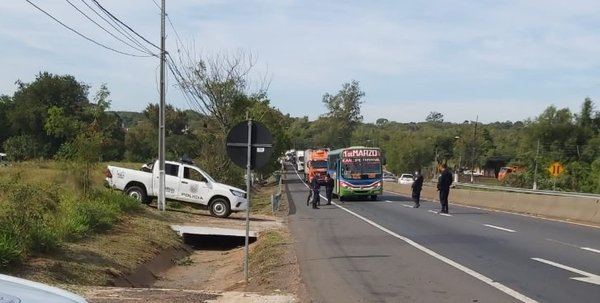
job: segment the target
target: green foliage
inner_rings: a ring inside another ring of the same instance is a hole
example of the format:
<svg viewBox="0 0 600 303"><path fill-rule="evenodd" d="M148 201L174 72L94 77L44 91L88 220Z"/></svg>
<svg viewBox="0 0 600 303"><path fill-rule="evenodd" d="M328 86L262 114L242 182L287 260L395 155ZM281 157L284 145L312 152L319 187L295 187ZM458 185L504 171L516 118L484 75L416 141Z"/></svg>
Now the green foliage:
<svg viewBox="0 0 600 303"><path fill-rule="evenodd" d="M20 136L9 137L3 144L3 149L7 154L9 159L13 161L20 161L32 159L45 155L47 150L45 146L40 145L39 141L34 137L30 135L18 135Z"/></svg>
<svg viewBox="0 0 600 303"><path fill-rule="evenodd" d="M38 185L30 184L11 178L0 180L0 245L0 268L23 260L33 253L47 253L55 250L65 241L78 239L93 232L100 232L108 229L117 222L122 214L134 211L140 207L138 201L120 193L106 189L99 190L91 193L87 198L65 192L61 192L57 186Z"/></svg>
<svg viewBox="0 0 600 303"><path fill-rule="evenodd" d="M17 81L18 89L14 94L12 98L12 107L7 116L11 124L12 132L33 137L40 146L47 146L48 148L36 156L43 157L51 156L60 146L67 139L63 136L55 136L46 132L45 127L48 116L48 110L53 107L62 109L62 114L66 117L84 121L87 119L83 116L85 107L88 103L87 96L89 87L87 85L77 82L73 76L59 76L44 72L37 75L35 81L28 83Z"/></svg>
<svg viewBox="0 0 600 303"><path fill-rule="evenodd" d="M340 147L349 146L351 143L351 135L355 128L362 122L363 118L360 111L361 104L365 102L361 99L366 95L360 89L358 81L353 80L349 83L344 83L341 90L335 95L325 94L322 101L325 105L327 112L323 117L317 129L322 137L317 142L321 147L323 142L329 142L331 146Z"/></svg>
<svg viewBox="0 0 600 303"><path fill-rule="evenodd" d="M427 122L436 123L440 123L444 121L443 118L443 114L440 113L435 111L433 111L429 113L425 120Z"/></svg>
<svg viewBox="0 0 600 303"><path fill-rule="evenodd" d="M6 267L7 265L21 261L23 251L23 247L22 243L19 239L19 235L16 234L12 231L7 230L3 227L0 231L0 268Z"/></svg>
<svg viewBox="0 0 600 303"><path fill-rule="evenodd" d="M12 108L12 99L8 96L4 95L0 95L0 149L1 151L4 141L13 135L10 122L8 118L8 114Z"/></svg>
<svg viewBox="0 0 600 303"><path fill-rule="evenodd" d="M590 166L592 166L591 167L589 171L589 176L586 181L587 181L584 188L583 188L586 192L599 193L600 193L600 158L598 158L592 162Z"/></svg>
<svg viewBox="0 0 600 303"><path fill-rule="evenodd" d="M135 126L138 122L143 120L145 118L144 114L140 112L122 111L110 111L107 113L112 114L118 116L121 121L122 121L123 127L127 129Z"/></svg>
<svg viewBox="0 0 600 303"><path fill-rule="evenodd" d="M10 247L12 242L8 241L16 236L20 239L20 247L14 247L15 250L19 250L25 253L32 252L46 252L55 249L58 244L58 236L50 230L52 223L55 219L55 212L58 206L58 192L57 188L43 188L21 183L14 182L10 182L2 185L2 189L10 189L5 193L0 212L0 226L4 229L2 233L8 242L3 245Z"/></svg>

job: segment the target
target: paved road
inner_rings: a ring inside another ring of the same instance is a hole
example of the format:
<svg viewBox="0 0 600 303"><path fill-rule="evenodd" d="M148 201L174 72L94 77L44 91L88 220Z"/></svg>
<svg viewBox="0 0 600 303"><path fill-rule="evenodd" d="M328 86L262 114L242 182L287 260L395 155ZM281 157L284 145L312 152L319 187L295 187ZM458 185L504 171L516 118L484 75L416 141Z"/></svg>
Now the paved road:
<svg viewBox="0 0 600 303"><path fill-rule="evenodd" d="M288 172L286 185L291 206L290 225L296 239L296 245L302 276L311 299L317 302L600 302L600 229L503 213L451 205L449 217L435 213L439 208L438 204L425 202L420 209L412 209L408 198L388 192L377 201L351 201L314 210L306 206L306 187L294 172Z"/></svg>

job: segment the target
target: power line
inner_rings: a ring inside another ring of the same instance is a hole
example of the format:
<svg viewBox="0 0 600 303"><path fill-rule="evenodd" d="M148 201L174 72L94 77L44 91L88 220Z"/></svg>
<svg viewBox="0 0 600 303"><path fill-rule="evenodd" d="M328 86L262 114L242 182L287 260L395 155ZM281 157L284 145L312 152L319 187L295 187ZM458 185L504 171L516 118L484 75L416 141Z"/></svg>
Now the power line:
<svg viewBox="0 0 600 303"><path fill-rule="evenodd" d="M80 0L99 17L127 39L140 47L149 53L152 53L147 47L137 40L135 39L133 35L128 32L125 28L115 21L111 19L108 19L98 12L96 9L86 2L86 0Z"/></svg>
<svg viewBox="0 0 600 303"><path fill-rule="evenodd" d="M74 33L87 40L99 46L117 53L124 55L135 57L152 57L149 55L139 55L128 53L121 51L115 49L105 45L90 38L86 36L62 22L44 10L29 0L25 1L61 25Z"/></svg>
<svg viewBox="0 0 600 303"><path fill-rule="evenodd" d="M137 36L152 46L160 50L161 48L156 45L138 33L129 26L123 22L111 13L106 9L96 0L92 0L104 13L124 26Z"/></svg>
<svg viewBox="0 0 600 303"><path fill-rule="evenodd" d="M146 54L156 56L156 55L146 50L141 49L134 46L125 41L118 37L98 23L90 17L78 7L68 0L65 1L68 3L87 19L96 25L110 35L121 42L134 49Z"/></svg>

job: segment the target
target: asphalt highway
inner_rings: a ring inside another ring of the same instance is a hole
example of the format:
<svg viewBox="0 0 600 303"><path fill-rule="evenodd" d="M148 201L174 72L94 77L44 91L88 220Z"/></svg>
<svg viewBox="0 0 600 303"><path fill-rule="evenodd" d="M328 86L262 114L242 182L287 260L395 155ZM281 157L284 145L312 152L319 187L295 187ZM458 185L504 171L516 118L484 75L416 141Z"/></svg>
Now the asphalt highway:
<svg viewBox="0 0 600 303"><path fill-rule="evenodd" d="M449 215L439 214L439 204L425 200L418 209L413 208L410 198L387 192L376 201L348 201L344 203L334 200L334 205L322 206L318 211L306 206L307 188L295 171L287 171L285 181L290 207L290 226L294 235L298 258L308 301L317 302L562 302L600 302L600 228L547 220L519 215L451 205Z"/></svg>

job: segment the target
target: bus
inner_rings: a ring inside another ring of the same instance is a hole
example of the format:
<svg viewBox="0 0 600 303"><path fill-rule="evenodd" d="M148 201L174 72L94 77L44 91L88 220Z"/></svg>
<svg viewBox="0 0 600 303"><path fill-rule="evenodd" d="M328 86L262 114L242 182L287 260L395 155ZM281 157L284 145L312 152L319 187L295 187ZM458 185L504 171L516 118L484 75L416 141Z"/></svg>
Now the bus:
<svg viewBox="0 0 600 303"><path fill-rule="evenodd" d="M383 193L382 157L380 148L372 147L354 146L330 151L328 155L328 172L334 180L334 187L333 194L339 197L340 201L344 201L349 197L365 197L375 201L378 195Z"/></svg>

